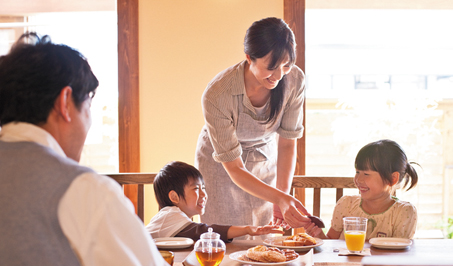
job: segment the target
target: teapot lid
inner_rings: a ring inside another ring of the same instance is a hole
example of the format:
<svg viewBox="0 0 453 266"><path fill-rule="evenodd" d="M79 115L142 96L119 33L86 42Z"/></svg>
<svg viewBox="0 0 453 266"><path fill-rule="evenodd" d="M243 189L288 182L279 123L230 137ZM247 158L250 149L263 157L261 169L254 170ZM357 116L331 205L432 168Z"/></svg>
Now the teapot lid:
<svg viewBox="0 0 453 266"><path fill-rule="evenodd" d="M201 234L200 239L218 239L220 238L220 234L213 232L213 230L210 226L208 229L208 232Z"/></svg>

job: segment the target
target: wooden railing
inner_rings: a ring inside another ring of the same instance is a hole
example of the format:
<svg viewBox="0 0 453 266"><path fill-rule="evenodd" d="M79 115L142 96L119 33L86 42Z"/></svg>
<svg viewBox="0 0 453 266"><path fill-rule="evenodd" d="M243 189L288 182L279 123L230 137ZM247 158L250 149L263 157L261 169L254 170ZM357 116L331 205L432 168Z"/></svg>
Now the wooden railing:
<svg viewBox="0 0 453 266"><path fill-rule="evenodd" d="M297 175L293 177L292 188L292 194L304 204L305 204L305 188L314 188L313 199L313 215L320 216L321 202L321 188L336 188L336 202L343 196L343 188L355 188L354 182L352 177L340 177L318 176L303 176ZM138 185L137 208L136 212L140 219L144 220L144 185L153 183L156 173L122 173L118 174L106 174L117 181L120 185L133 184Z"/></svg>

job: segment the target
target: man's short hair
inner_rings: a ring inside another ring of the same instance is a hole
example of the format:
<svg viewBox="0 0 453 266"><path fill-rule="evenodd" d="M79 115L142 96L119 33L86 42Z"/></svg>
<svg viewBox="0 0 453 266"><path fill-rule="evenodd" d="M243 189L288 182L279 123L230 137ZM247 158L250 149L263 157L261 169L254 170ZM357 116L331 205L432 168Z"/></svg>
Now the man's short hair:
<svg viewBox="0 0 453 266"><path fill-rule="evenodd" d="M41 38L34 32L22 35L8 54L0 57L0 125L4 125L10 122L26 122L37 125L46 122L48 117L61 90L67 86L72 87L72 96L75 106L79 109L84 101L93 96L99 83L92 71L85 57L77 51L65 45L52 43L49 36L45 35Z"/></svg>

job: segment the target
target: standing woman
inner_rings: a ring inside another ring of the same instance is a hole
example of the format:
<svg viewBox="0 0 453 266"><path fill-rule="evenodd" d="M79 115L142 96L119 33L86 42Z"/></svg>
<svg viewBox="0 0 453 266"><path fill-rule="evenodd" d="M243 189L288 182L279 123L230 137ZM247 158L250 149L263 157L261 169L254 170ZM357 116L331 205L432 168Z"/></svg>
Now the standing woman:
<svg viewBox="0 0 453 266"><path fill-rule="evenodd" d="M206 189L210 195L205 214L201 218L203 223L243 224L264 225L271 221L284 226L299 227L308 223L309 219L301 215L296 209L308 214L303 205L289 194L296 162L296 141L303 135L304 73L295 65L296 55L296 45L293 32L281 18L266 18L253 23L246 33L244 44L245 60L219 73L208 85L202 97L202 105L205 123L198 140L195 163L205 179Z"/></svg>

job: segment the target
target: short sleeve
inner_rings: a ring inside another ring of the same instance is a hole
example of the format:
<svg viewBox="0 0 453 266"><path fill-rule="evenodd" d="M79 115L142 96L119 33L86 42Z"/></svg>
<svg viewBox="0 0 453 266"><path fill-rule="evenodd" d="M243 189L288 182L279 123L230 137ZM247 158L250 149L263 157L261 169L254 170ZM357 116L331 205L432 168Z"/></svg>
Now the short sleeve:
<svg viewBox="0 0 453 266"><path fill-rule="evenodd" d="M394 216L398 218L393 228L393 237L402 238L412 239L414 235L416 230L417 220L417 211L414 205L408 202L404 202L400 208L399 207L398 214Z"/></svg>
<svg viewBox="0 0 453 266"><path fill-rule="evenodd" d="M243 76L245 60L244 61L221 72L209 83L202 97L202 109L209 137L214 150L213 159L218 162L225 162L232 161L242 155L242 148L236 134L236 123L238 115L238 105L242 104L241 97L244 92L244 86Z"/></svg>
<svg viewBox="0 0 453 266"><path fill-rule="evenodd" d="M302 137L303 133L303 107L305 95L305 80L304 73L296 66L294 66L290 74L286 75L287 90L290 94L285 106L280 126L277 130L277 132L281 137L289 139L294 139Z"/></svg>
<svg viewBox="0 0 453 266"><path fill-rule="evenodd" d="M337 203L334 209L334 210L331 222L331 228L336 231L338 232L342 232L343 230L343 218L345 215L346 209L349 204L349 203L346 196L343 196Z"/></svg>
<svg viewBox="0 0 453 266"><path fill-rule="evenodd" d="M229 98L223 101L214 101L204 94L202 102L203 112L207 129L214 151L213 157L216 162L227 162L233 160L242 155L242 149L236 134L236 129L234 125L232 106L228 102Z"/></svg>

